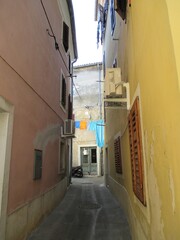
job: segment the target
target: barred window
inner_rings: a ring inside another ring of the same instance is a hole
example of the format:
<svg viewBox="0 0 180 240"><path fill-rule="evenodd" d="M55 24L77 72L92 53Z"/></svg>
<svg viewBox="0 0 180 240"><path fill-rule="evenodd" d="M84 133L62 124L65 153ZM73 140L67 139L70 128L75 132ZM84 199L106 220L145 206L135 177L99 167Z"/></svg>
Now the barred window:
<svg viewBox="0 0 180 240"><path fill-rule="evenodd" d="M119 137L115 139L114 143L114 147L115 161L115 168L117 173L122 174L122 164L121 149L121 142L120 135Z"/></svg>
<svg viewBox="0 0 180 240"><path fill-rule="evenodd" d="M131 162L132 176L133 190L138 199L145 205L146 205L145 201L144 190L143 171L143 158L142 147L141 128L140 122L139 103L139 97L137 97L133 105L128 118L129 132L130 150Z"/></svg>

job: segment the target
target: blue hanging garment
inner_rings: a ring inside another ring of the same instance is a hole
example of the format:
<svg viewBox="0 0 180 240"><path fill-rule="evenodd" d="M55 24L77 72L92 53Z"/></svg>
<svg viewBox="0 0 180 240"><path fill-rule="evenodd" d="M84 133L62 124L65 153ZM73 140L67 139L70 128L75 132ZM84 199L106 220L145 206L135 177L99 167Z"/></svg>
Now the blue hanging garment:
<svg viewBox="0 0 180 240"><path fill-rule="evenodd" d="M104 145L104 122L103 120L99 120L97 121L96 122L96 142L98 146L99 147L103 147Z"/></svg>
<svg viewBox="0 0 180 240"><path fill-rule="evenodd" d="M89 121L88 130L92 131L96 131L96 125L97 121L91 121L90 123Z"/></svg>
<svg viewBox="0 0 180 240"><path fill-rule="evenodd" d="M75 121L75 128L80 128L80 121Z"/></svg>

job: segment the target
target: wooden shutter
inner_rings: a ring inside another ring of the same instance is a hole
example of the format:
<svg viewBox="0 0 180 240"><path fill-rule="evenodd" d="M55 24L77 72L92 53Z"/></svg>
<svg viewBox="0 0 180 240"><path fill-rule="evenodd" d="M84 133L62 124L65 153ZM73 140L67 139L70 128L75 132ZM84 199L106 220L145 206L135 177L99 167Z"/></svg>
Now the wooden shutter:
<svg viewBox="0 0 180 240"><path fill-rule="evenodd" d="M122 161L121 152L121 148L120 137L119 137L115 139L114 144L114 148L115 160L115 164L116 172L120 174L122 174Z"/></svg>
<svg viewBox="0 0 180 240"><path fill-rule="evenodd" d="M140 123L139 108L139 98L137 97L134 103L130 112L128 120L129 128L129 134L130 148L131 164L132 172L132 176L133 190L138 199L145 205L144 191L143 176L143 159L142 148L141 129Z"/></svg>

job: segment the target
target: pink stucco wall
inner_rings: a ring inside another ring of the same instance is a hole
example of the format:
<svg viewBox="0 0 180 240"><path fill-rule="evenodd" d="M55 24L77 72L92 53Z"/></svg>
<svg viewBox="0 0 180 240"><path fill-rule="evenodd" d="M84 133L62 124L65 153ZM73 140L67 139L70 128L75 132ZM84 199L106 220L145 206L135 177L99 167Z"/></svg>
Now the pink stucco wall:
<svg viewBox="0 0 180 240"><path fill-rule="evenodd" d="M53 38L49 37L46 31L49 27L39 0L33 0L29 1L19 0L14 1L8 0L1 1L0 16L0 95L9 101L15 107L13 131L12 154L10 172L8 210L9 213L45 191L53 186L60 180L62 176L58 175L58 157L59 145L58 138L51 136L51 130L62 123L63 119L67 118L67 113L64 113L59 104L60 94L60 82L61 70L68 76L68 56L66 55L61 42L62 26L62 19L58 7L57 0L48 1L44 0L44 4L46 8L64 60L66 65L64 63L59 53L55 50ZM34 155L34 149L39 146L43 149L43 172L42 179L37 181L33 181ZM69 79L67 79L68 87L69 89Z"/></svg>

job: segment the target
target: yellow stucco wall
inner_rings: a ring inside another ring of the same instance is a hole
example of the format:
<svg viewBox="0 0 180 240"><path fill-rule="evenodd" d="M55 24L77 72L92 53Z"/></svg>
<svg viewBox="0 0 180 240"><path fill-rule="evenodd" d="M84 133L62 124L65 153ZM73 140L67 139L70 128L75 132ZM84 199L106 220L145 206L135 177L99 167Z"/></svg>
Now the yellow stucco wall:
<svg viewBox="0 0 180 240"><path fill-rule="evenodd" d="M118 114L107 112L106 143L108 145L109 161L111 157L110 170L111 186L114 193L118 196L121 186L128 193L122 197L129 199L126 208L134 239L140 240L145 239L180 239L180 230L179 226L180 218L180 184L179 171L180 167L179 154L180 132L180 95L179 91L180 75L180 32L178 24L180 19L178 12L180 5L179 1L162 0L158 1L150 1L134 0L128 10L127 24L121 24L122 29L121 32L127 34L119 42L118 62L127 73L125 73L130 84L131 105L136 95L140 95L140 104L143 146L144 162L144 177L147 207L145 207L138 201L132 191L130 161L129 152L128 127L126 129L127 115L121 111ZM113 150L113 145L114 137L121 128L126 128L122 139L123 176L121 177L115 173ZM126 46L126 52L121 52L125 50L122 45ZM115 187L119 185L119 189Z"/></svg>

